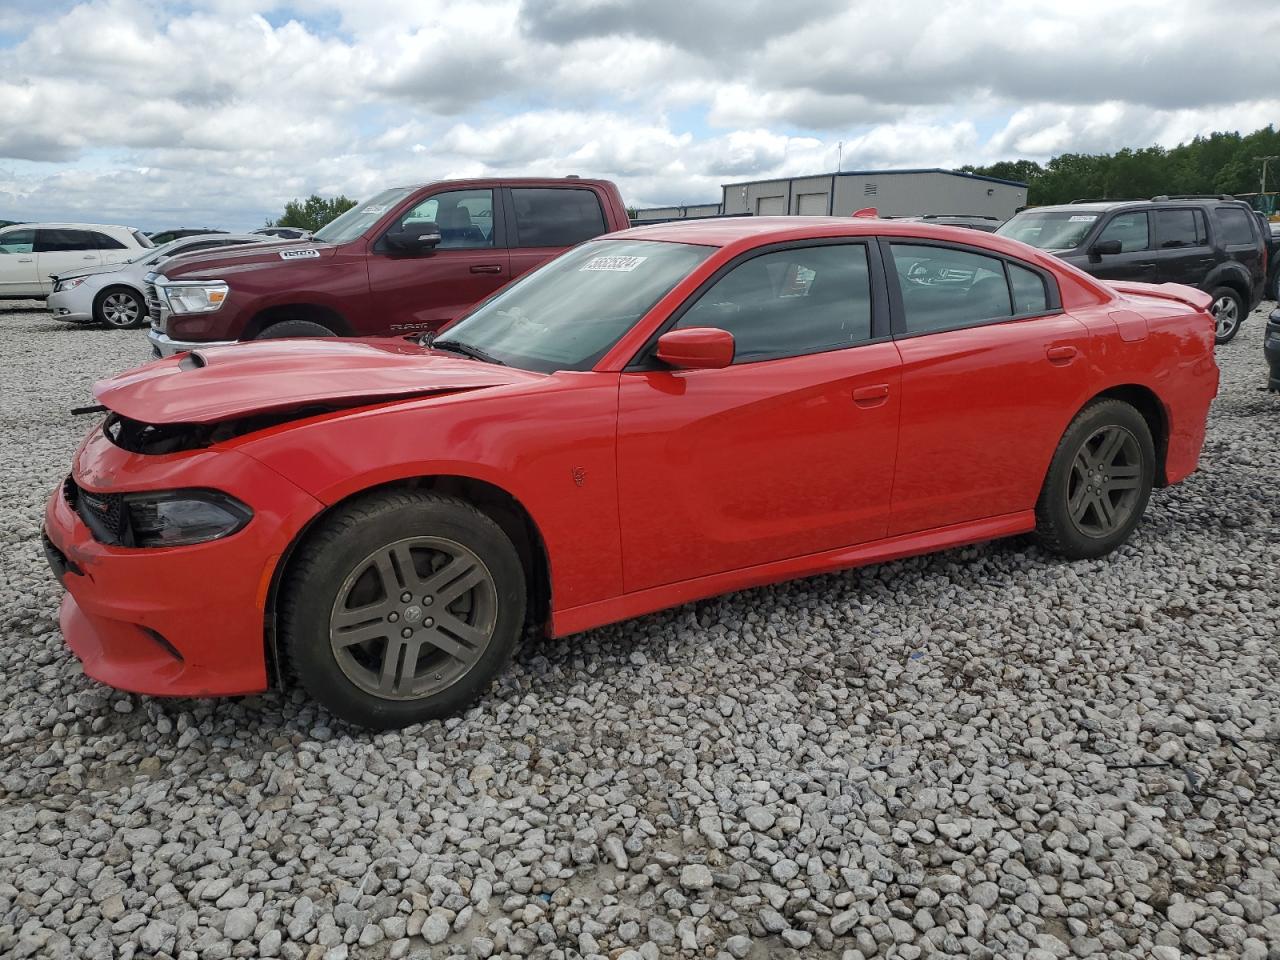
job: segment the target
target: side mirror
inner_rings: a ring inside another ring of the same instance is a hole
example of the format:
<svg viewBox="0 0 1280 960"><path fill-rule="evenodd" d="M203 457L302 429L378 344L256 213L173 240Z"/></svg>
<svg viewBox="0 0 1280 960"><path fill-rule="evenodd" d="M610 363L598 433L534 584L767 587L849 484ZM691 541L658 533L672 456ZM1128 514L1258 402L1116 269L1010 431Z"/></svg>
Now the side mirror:
<svg viewBox="0 0 1280 960"><path fill-rule="evenodd" d="M433 248L441 242L442 234L437 224L432 221L418 224L407 224L393 228L384 235L387 244L396 249L407 252L422 252Z"/></svg>
<svg viewBox="0 0 1280 960"><path fill-rule="evenodd" d="M661 360L676 369L715 369L727 367L734 361L735 343L732 334L722 329L709 327L670 330L658 339L656 355Z"/></svg>
<svg viewBox="0 0 1280 960"><path fill-rule="evenodd" d="M1122 251L1122 245L1120 240L1102 240L1095 243L1091 248L1090 253L1095 256L1112 255L1120 254Z"/></svg>

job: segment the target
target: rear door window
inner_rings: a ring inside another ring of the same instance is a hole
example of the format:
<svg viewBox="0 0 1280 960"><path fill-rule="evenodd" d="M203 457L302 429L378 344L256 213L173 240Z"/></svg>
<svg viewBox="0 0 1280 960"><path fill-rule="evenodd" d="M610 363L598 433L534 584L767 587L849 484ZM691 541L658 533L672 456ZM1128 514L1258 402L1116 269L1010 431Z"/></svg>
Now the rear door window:
<svg viewBox="0 0 1280 960"><path fill-rule="evenodd" d="M1221 242L1225 245L1247 244L1251 245L1256 243L1256 238L1251 225L1251 215L1240 207L1215 207L1214 214L1221 237Z"/></svg>
<svg viewBox="0 0 1280 960"><path fill-rule="evenodd" d="M41 228L36 231L36 252L62 252L92 250L97 248L88 231L60 228Z"/></svg>
<svg viewBox="0 0 1280 960"><path fill-rule="evenodd" d="M952 248L899 243L891 243L892 258L902 302L903 317L907 336L967 327L1010 318L1014 315L1013 302L1002 259ZM1044 286L1040 283L1040 296L1044 296Z"/></svg>
<svg viewBox="0 0 1280 960"><path fill-rule="evenodd" d="M1202 211L1195 209L1162 209L1154 211L1156 233L1160 249L1172 249L1205 245L1208 239Z"/></svg>
<svg viewBox="0 0 1280 960"><path fill-rule="evenodd" d="M511 192L516 228L515 247L563 247L572 246L605 233L606 225L602 208L595 191L583 188L513 188Z"/></svg>
<svg viewBox="0 0 1280 960"><path fill-rule="evenodd" d="M1098 241L1120 240L1121 253L1141 251L1150 249L1150 234L1148 216L1146 212L1119 213L1111 219L1098 236Z"/></svg>

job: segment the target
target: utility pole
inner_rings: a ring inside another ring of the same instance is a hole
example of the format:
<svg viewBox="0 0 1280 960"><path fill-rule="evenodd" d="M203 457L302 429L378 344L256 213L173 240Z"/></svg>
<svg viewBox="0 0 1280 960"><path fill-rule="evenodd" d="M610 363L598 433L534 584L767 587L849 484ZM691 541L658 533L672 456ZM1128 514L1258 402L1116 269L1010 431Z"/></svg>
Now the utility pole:
<svg viewBox="0 0 1280 960"><path fill-rule="evenodd" d="M1260 190L1260 194L1266 194L1267 166L1270 161L1280 160L1280 156L1273 155L1271 156L1261 157L1262 163Z"/></svg>
<svg viewBox="0 0 1280 960"><path fill-rule="evenodd" d="M842 161L843 139L838 142L838 153L837 172L842 172ZM1264 168L1264 179L1265 177L1265 166Z"/></svg>

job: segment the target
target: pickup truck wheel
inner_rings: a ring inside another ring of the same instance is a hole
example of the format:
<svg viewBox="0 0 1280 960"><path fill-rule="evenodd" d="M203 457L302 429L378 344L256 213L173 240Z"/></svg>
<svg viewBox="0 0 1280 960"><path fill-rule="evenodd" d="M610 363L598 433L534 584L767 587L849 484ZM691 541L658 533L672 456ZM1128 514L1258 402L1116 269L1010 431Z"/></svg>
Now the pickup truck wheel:
<svg viewBox="0 0 1280 960"><path fill-rule="evenodd" d="M100 294L94 305L95 319L100 323L120 329L139 327L148 321L148 315L146 307L140 294L125 287L112 287Z"/></svg>
<svg viewBox="0 0 1280 960"><path fill-rule="evenodd" d="M1145 418L1133 407L1119 400L1103 399L1086 406L1069 425L1052 460L1036 509L1037 533L1044 546L1069 559L1088 559L1106 555L1128 539L1145 511L1154 480L1155 468L1154 444Z"/></svg>
<svg viewBox="0 0 1280 960"><path fill-rule="evenodd" d="M1213 300L1211 309L1215 319L1215 344L1225 344L1236 336L1247 311L1243 298L1233 289L1225 286L1216 288L1210 294Z"/></svg>
<svg viewBox="0 0 1280 960"><path fill-rule="evenodd" d="M259 333L254 339L270 339L304 337L333 337L337 335L333 330L315 322L294 319L282 321L269 326Z"/></svg>
<svg viewBox="0 0 1280 960"><path fill-rule="evenodd" d="M340 718L367 728L390 729L457 713L483 692L509 660L523 627L526 607L525 576L515 547L493 519L463 500L431 493L392 491L358 500L324 519L286 571L281 597L281 636L287 667L313 697Z"/></svg>

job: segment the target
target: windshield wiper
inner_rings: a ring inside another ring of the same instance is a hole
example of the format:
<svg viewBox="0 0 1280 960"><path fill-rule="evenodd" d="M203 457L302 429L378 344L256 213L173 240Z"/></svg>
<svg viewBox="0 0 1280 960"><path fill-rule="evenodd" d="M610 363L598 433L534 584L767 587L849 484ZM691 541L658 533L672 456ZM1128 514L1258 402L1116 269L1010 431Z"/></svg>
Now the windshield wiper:
<svg viewBox="0 0 1280 960"><path fill-rule="evenodd" d="M431 349L441 349L459 354L466 357L476 360L502 366L507 364L473 345L453 340L440 340L432 336L424 345Z"/></svg>

